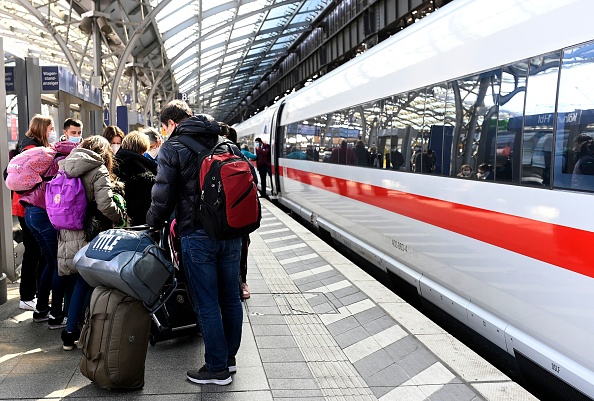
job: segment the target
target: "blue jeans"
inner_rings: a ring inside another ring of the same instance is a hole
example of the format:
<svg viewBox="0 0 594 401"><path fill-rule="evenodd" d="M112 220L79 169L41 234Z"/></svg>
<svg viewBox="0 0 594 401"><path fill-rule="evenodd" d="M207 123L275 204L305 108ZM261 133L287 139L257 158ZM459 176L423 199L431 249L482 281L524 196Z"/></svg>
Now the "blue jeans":
<svg viewBox="0 0 594 401"><path fill-rule="evenodd" d="M52 225L47 214L46 210L35 206L26 206L25 211L25 220L28 227L38 243L46 262L39 285L38 291L37 310L41 312L48 308L50 290L52 293L52 306L50 312L53 317L57 318L63 316L62 303L70 279L66 276L59 276L57 266L58 232Z"/></svg>
<svg viewBox="0 0 594 401"><path fill-rule="evenodd" d="M195 304L195 309L205 345L205 361L207 370L215 372L227 369L227 358L235 356L240 346L242 331L243 310L240 298L239 283L240 270L241 238L230 240L216 240L210 237L202 230L197 230L181 237L183 264L191 294Z"/></svg>
<svg viewBox="0 0 594 401"><path fill-rule="evenodd" d="M79 332L78 324L83 320L89 297L89 296L93 289L79 274L76 274L76 284L70 301L70 305L68 311L68 317L66 329L67 332Z"/></svg>

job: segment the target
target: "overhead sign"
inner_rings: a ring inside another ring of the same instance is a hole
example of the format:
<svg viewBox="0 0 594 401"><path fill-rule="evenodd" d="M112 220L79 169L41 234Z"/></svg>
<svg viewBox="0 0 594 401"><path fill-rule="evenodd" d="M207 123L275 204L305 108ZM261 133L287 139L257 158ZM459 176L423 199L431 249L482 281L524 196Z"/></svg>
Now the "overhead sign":
<svg viewBox="0 0 594 401"><path fill-rule="evenodd" d="M75 75L65 68L56 66L42 66L42 92L53 92L62 91L70 94L80 99L101 107L103 104L101 89L95 87Z"/></svg>

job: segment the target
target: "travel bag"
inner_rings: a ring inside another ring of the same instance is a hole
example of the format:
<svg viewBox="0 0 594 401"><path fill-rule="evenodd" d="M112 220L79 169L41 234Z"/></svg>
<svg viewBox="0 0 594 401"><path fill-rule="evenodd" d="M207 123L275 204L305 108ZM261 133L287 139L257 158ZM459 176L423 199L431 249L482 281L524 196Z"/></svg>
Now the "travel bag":
<svg viewBox="0 0 594 401"><path fill-rule="evenodd" d="M150 313L144 306L142 302L118 290L104 287L96 287L93 292L78 345L82 350L82 356L80 364L81 373L102 388L111 389L138 389L144 386L145 362L149 340L151 321Z"/></svg>
<svg viewBox="0 0 594 401"><path fill-rule="evenodd" d="M148 231L134 231L123 229L111 229L102 232L87 245L77 252L74 258L75 267L88 284L93 287L104 286L117 289L131 296L144 302L146 307L152 311L156 310L171 294L175 289L174 266L164 255L163 250L153 239Z"/></svg>

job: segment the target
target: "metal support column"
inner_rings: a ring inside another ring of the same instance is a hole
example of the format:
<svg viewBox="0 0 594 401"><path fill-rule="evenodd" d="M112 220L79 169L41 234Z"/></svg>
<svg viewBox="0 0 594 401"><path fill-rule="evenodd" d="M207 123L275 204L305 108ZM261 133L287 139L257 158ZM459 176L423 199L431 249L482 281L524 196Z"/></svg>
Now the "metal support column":
<svg viewBox="0 0 594 401"><path fill-rule="evenodd" d="M0 305L7 301L7 276L12 282L17 279L15 270L12 231L12 218L10 190L4 185L0 185L0 204L1 208L0 219ZM0 85L0 119L3 123L0 126L0 171L4 171L8 163L8 135L6 122L6 95L5 84ZM0 82L5 82L4 54L3 49L3 40L0 36L0 55L2 56L0 60Z"/></svg>
<svg viewBox="0 0 594 401"><path fill-rule="evenodd" d="M91 85L97 88L102 88L102 75L101 71L102 51L101 33L95 17L93 20L92 34L93 44L93 75L91 79ZM91 111L90 126L84 126L83 136L87 137L93 134L97 134L101 135L103 131L103 115L102 111ZM95 11L100 12L100 2L95 0Z"/></svg>

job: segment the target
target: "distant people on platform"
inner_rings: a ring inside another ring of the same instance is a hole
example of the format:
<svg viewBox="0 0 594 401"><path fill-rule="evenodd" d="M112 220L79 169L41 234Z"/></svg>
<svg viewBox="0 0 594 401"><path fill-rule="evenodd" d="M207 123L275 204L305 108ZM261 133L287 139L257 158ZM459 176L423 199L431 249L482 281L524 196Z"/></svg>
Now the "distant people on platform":
<svg viewBox="0 0 594 401"><path fill-rule="evenodd" d="M358 140L355 145L354 152L356 159L356 165L366 167L370 166L370 156L364 144L361 140Z"/></svg>
<svg viewBox="0 0 594 401"><path fill-rule="evenodd" d="M466 178L476 178L476 173L475 175L472 168L469 164L465 164L463 165L462 165L460 173L457 174L457 177Z"/></svg>
<svg viewBox="0 0 594 401"><path fill-rule="evenodd" d="M289 153L285 156L286 158L291 159L303 160L307 160L307 156L304 151L298 150L296 146L292 146Z"/></svg>
<svg viewBox="0 0 594 401"><path fill-rule="evenodd" d="M319 154L319 150L318 148L313 146L314 145L307 145L306 150L306 154L307 160L309 160L319 162L320 160Z"/></svg>
<svg viewBox="0 0 594 401"><path fill-rule="evenodd" d="M243 144L242 146L241 144L241 151L244 156L249 160L253 161L257 160L257 155L249 151L249 148L247 144Z"/></svg>
<svg viewBox="0 0 594 401"><path fill-rule="evenodd" d="M563 156L563 173L569 174L573 174L574 169L577 162L580 156L580 149L583 143L588 142L594 139L590 136L584 133L580 134L574 139L572 148L565 149Z"/></svg>
<svg viewBox="0 0 594 401"><path fill-rule="evenodd" d="M266 197L266 177L270 176L271 193L274 194L274 187L272 181L271 158L271 149L269 144L263 142L259 137L255 139L256 152L257 160L257 167L260 177L261 197Z"/></svg>
<svg viewBox="0 0 594 401"><path fill-rule="evenodd" d="M158 155L160 148L162 144L161 135L156 129L148 127L142 130L141 133L147 135L150 143L149 149L144 153L144 156L155 163L158 163Z"/></svg>
<svg viewBox="0 0 594 401"><path fill-rule="evenodd" d="M68 141L76 143L80 143L82 139L82 131L83 125L81 121L73 118L69 118L64 121L63 127L63 133L60 138L60 141Z"/></svg>
<svg viewBox="0 0 594 401"><path fill-rule="evenodd" d="M478 166L477 171L476 178L482 180L494 180L494 176L492 166L487 163L483 163Z"/></svg>
<svg viewBox="0 0 594 401"><path fill-rule="evenodd" d="M581 189L591 189L594 183L589 175L594 175L594 140L590 140L582 143L576 157L576 162L573 171L571 186L572 188Z"/></svg>
<svg viewBox="0 0 594 401"><path fill-rule="evenodd" d="M329 160L330 163L352 165L356 164L356 157L354 151L350 148L349 148L346 140L342 140L341 145L338 147L332 150Z"/></svg>
<svg viewBox="0 0 594 401"><path fill-rule="evenodd" d="M393 171L394 170L399 170L405 162L404 157L400 151L399 152L396 146L394 146L391 151L390 154L390 159Z"/></svg>
<svg viewBox="0 0 594 401"><path fill-rule="evenodd" d="M83 230L59 230L59 237L58 270L62 276L76 281L70 302L65 328L61 334L64 350L73 350L80 335L79 325L83 320L85 311L92 288L78 273L74 265L73 259L76 253L102 231L118 226L126 226L126 214L125 207L121 198L123 185L117 182L112 170L114 165L112 153L108 141L99 135L93 135L83 140L79 147L73 150L70 155L58 164L70 177L80 177L84 188L87 201L87 206Z"/></svg>
<svg viewBox="0 0 594 401"><path fill-rule="evenodd" d="M435 153L431 149L427 149L427 150L417 153L414 159L415 172L420 172L425 174L429 174L435 172L435 164L436 160Z"/></svg>
<svg viewBox="0 0 594 401"><path fill-rule="evenodd" d="M146 224L146 215L151 203L151 190L155 181L155 177L157 172L157 164L143 155L150 149L150 141L148 135L136 132L126 135L119 150L115 156L115 162L114 174L124 183L125 189L125 198L130 224L134 226Z"/></svg>
<svg viewBox="0 0 594 401"><path fill-rule="evenodd" d="M113 153L115 155L121 146L121 144L125 136L123 132L120 128L116 126L110 125L105 128L102 136L106 138L109 142Z"/></svg>
<svg viewBox="0 0 594 401"><path fill-rule="evenodd" d="M383 166L383 161L382 156L381 154L377 152L377 147L375 146L371 146L370 149L370 165L375 168L382 168Z"/></svg>

